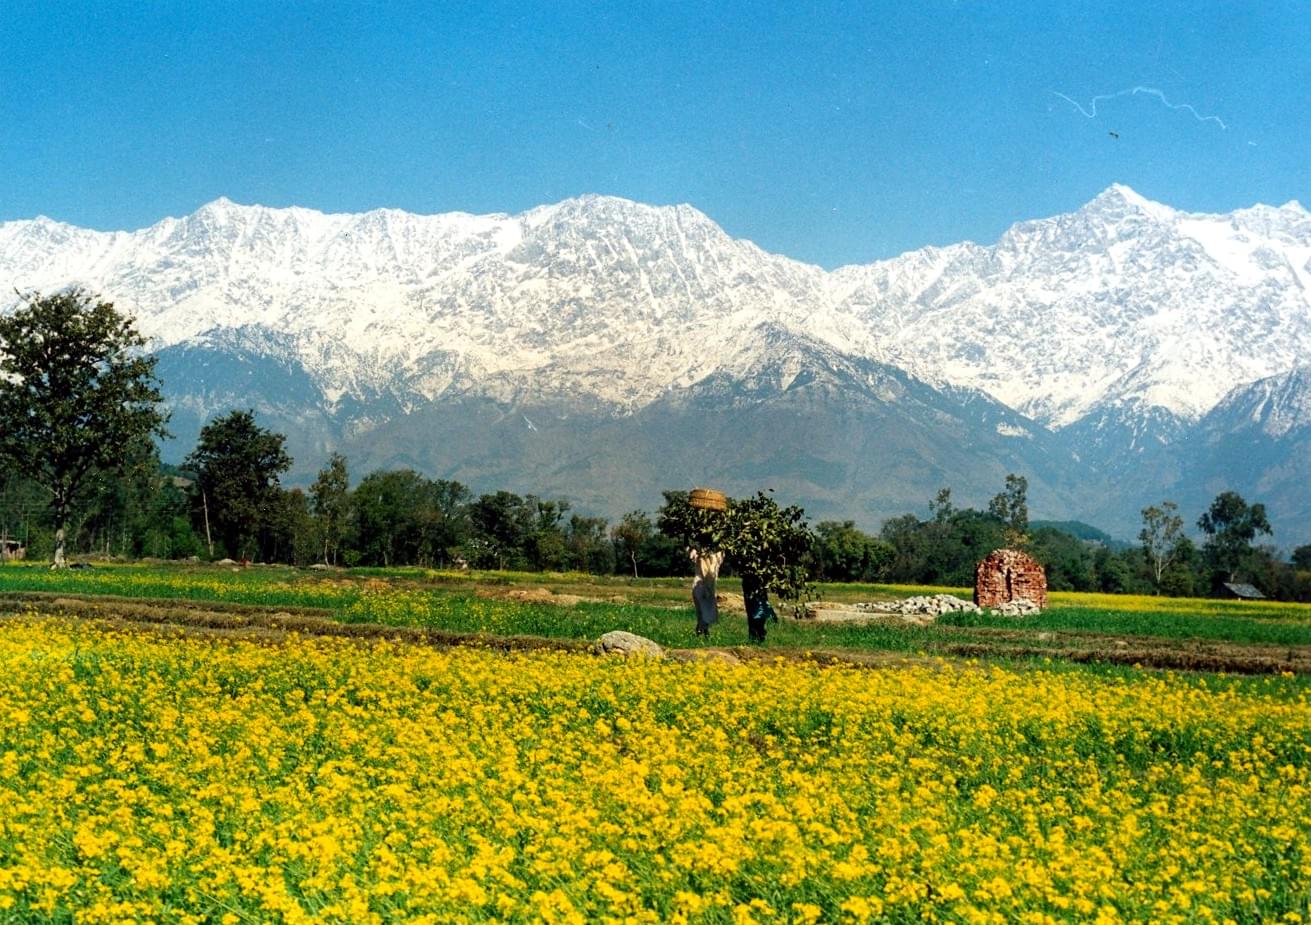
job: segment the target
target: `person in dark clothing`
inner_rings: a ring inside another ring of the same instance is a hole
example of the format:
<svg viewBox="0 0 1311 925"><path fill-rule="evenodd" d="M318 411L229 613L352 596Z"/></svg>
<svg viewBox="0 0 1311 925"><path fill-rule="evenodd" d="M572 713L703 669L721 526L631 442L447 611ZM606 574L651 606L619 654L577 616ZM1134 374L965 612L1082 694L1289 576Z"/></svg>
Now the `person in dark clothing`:
<svg viewBox="0 0 1311 925"><path fill-rule="evenodd" d="M754 575L748 573L742 575L742 586L748 626L749 640L753 642L764 642L766 638L766 624L771 619L778 619L768 600L768 592L764 583Z"/></svg>

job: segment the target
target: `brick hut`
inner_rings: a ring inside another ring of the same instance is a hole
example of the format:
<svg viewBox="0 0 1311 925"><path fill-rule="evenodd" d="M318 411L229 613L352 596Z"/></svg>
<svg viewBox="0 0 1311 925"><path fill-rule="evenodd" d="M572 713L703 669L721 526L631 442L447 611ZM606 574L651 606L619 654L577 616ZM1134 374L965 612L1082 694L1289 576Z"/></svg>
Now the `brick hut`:
<svg viewBox="0 0 1311 925"><path fill-rule="evenodd" d="M1047 586L1044 568L1035 560L1025 553L1012 549L997 549L977 564L974 603L982 608L993 608L1016 599L1027 599L1043 609L1047 602Z"/></svg>

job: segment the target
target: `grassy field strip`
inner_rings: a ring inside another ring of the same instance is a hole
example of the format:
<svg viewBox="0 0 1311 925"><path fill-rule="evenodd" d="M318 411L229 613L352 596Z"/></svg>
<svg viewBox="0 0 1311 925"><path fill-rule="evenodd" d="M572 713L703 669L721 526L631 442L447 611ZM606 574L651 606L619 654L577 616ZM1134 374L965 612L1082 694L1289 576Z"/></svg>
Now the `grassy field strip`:
<svg viewBox="0 0 1311 925"><path fill-rule="evenodd" d="M636 596L649 590L634 584L622 595L623 580L611 578L584 584L581 576L554 576L556 592L537 582L539 575L495 575L481 588L463 572L458 583L443 574L424 584L413 570L357 575L274 568L231 569L169 566L120 566L54 573L38 567L0 567L0 595L105 596L123 600L170 600L189 607L206 602L214 609L247 607L328 616L343 623L412 626L447 634L535 637L589 641L612 629L627 629L673 648L746 645L745 621L727 613L708 641L694 636L686 582L660 581L654 599ZM1311 606L1219 601L1192 602L1200 612L1189 612L1181 603L1154 598L1066 595L1041 614L1020 618L960 614L946 615L933 627L910 626L894 621L844 625L785 620L770 628L769 648L784 651L886 652L914 656L920 653L1030 660L1051 657L1110 664L1236 672L1306 672L1311 661ZM865 598L915 590L885 586L848 586L845 593ZM1174 608L1150 611L1148 605Z"/></svg>

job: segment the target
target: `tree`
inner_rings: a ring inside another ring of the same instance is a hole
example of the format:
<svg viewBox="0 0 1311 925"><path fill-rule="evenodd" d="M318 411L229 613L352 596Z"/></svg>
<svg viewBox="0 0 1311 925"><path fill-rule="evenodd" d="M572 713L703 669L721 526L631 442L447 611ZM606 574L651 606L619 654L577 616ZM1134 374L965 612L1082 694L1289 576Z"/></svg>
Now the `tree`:
<svg viewBox="0 0 1311 925"><path fill-rule="evenodd" d="M472 541L475 563L478 567L503 569L511 565L523 565L525 548L537 525L537 508L517 494L502 490L492 494L483 494L470 505L469 513L473 536Z"/></svg>
<svg viewBox="0 0 1311 925"><path fill-rule="evenodd" d="M206 424L201 430L197 446L183 463L185 467L195 472L196 480L193 490L197 504L195 517L207 521L207 529L218 536L227 554L242 557L259 554L270 544L272 527L281 513L279 477L293 462L283 448L285 437L256 425L253 410L231 412Z"/></svg>
<svg viewBox="0 0 1311 925"><path fill-rule="evenodd" d="M649 516L643 511L638 510L624 514L619 523L611 528L610 534L618 558L631 564L634 579L639 578L638 565L638 556L644 544L648 542L655 532Z"/></svg>
<svg viewBox="0 0 1311 925"><path fill-rule="evenodd" d="M1292 552L1291 559L1291 563L1296 569L1304 571L1311 571L1311 545L1302 545L1295 548Z"/></svg>
<svg viewBox="0 0 1311 925"><path fill-rule="evenodd" d="M729 499L726 512L712 511L691 507L687 493L667 491L658 522L661 531L680 540L690 549L723 551L741 577L751 642L764 642L766 634L766 623L772 613L767 596L772 593L784 600L798 601L808 593L815 565L814 554L815 536L805 524L803 510L798 506L781 507L764 491L749 499Z"/></svg>
<svg viewBox="0 0 1311 925"><path fill-rule="evenodd" d="M1002 522L1006 529L1006 543L1011 546L1023 546L1027 541L1028 518L1027 499L1027 478L1012 473L1005 476L1005 489L990 501L988 512Z"/></svg>
<svg viewBox="0 0 1311 925"><path fill-rule="evenodd" d="M1235 491L1226 491L1217 496L1210 507L1198 520L1198 526L1209 536L1203 547L1204 556L1213 573L1213 586L1232 579L1239 574L1251 552L1251 543L1258 534L1271 535L1272 531L1263 503L1249 504Z"/></svg>
<svg viewBox="0 0 1311 925"><path fill-rule="evenodd" d="M937 493L934 500L930 502L929 506L932 519L939 524L944 524L950 521L956 511L951 500L951 487L943 487Z"/></svg>
<svg viewBox="0 0 1311 925"><path fill-rule="evenodd" d="M438 479L426 482L419 514L421 537L418 564L446 566L451 555L467 542L470 529L469 514L470 491L464 484L453 480Z"/></svg>
<svg viewBox="0 0 1311 925"><path fill-rule="evenodd" d="M892 560L895 553L890 545L857 529L853 521L822 521L816 527L816 553L824 580L849 582L875 579Z"/></svg>
<svg viewBox="0 0 1311 925"><path fill-rule="evenodd" d="M415 563L424 542L424 524L423 520L428 482L421 474L409 469L388 471L374 471L362 479L352 495L355 514L357 548L363 564L389 566Z"/></svg>
<svg viewBox="0 0 1311 925"><path fill-rule="evenodd" d="M758 492L754 498L730 501L728 512L728 542L725 551L741 577L748 622L749 639L754 642L764 642L766 634L766 620L773 615L766 596L771 592L783 600L797 602L809 592L814 565L813 552L816 538L804 522L804 511L798 506L781 507L764 492Z"/></svg>
<svg viewBox="0 0 1311 925"><path fill-rule="evenodd" d="M336 564L338 551L345 537L350 508L350 498L347 462L342 454L334 452L330 457L328 463L319 473L310 491L312 512L322 545L322 560L324 564Z"/></svg>
<svg viewBox="0 0 1311 925"><path fill-rule="evenodd" d="M614 568L614 548L607 540L607 523L604 518L581 516L573 513L565 527L564 536L569 568L594 574L609 574Z"/></svg>
<svg viewBox="0 0 1311 925"><path fill-rule="evenodd" d="M47 296L22 295L23 305L0 321L0 456L49 492L54 524L54 567L65 566L65 530L74 496L92 472L114 472L120 465L124 448L166 433L154 357L140 353L145 344L132 319L80 289Z"/></svg>
<svg viewBox="0 0 1311 925"><path fill-rule="evenodd" d="M1183 536L1183 518L1177 515L1178 505L1171 501L1163 501L1160 506L1148 506L1141 511L1144 526L1138 537L1142 543L1144 556L1152 573L1155 584L1159 593L1163 575L1171 563L1179 555L1179 544Z"/></svg>

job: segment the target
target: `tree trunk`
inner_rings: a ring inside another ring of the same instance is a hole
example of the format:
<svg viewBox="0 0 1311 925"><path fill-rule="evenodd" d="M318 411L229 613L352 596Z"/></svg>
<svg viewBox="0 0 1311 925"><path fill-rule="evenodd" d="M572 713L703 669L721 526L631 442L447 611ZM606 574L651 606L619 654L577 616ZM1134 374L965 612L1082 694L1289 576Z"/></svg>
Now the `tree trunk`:
<svg viewBox="0 0 1311 925"><path fill-rule="evenodd" d="M630 551L630 557L632 562L634 579L638 579L638 567L636 558L635 551Z"/></svg>
<svg viewBox="0 0 1311 925"><path fill-rule="evenodd" d="M54 543L54 551L52 568L61 569L66 567L65 550L65 527L68 513L66 500L57 495L54 507L55 530Z"/></svg>
<svg viewBox="0 0 1311 925"><path fill-rule="evenodd" d="M205 534L209 558L212 560L214 556L214 551L210 527L210 522L208 513L207 496L206 492L202 488L202 497L204 517Z"/></svg>

